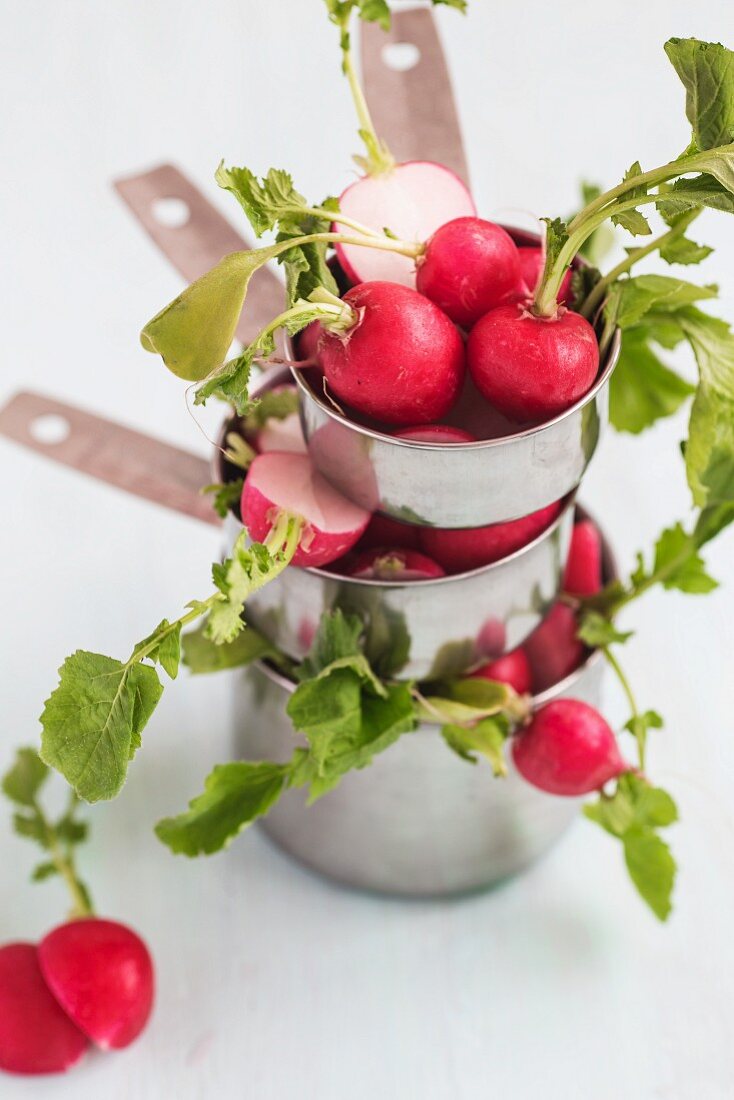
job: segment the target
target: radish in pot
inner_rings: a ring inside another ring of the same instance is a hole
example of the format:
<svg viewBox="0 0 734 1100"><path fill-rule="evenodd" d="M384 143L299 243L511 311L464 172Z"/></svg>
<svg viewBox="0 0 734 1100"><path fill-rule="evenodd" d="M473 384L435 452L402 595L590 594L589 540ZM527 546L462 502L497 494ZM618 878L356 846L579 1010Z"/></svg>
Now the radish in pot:
<svg viewBox="0 0 734 1100"><path fill-rule="evenodd" d="M341 495L318 473L307 455L271 452L259 455L253 460L244 484L241 501L241 511L243 522L252 540L266 544L278 527L291 520L297 533L284 552L284 558L298 566L323 566L335 561L354 546L366 528L371 514Z"/></svg>
<svg viewBox="0 0 734 1100"><path fill-rule="evenodd" d="M376 512L371 518L367 528L359 541L358 548L366 550L371 549L379 549L386 546L394 547L405 550L418 550L420 541L420 528L412 524L404 523Z"/></svg>
<svg viewBox="0 0 734 1100"><path fill-rule="evenodd" d="M368 579L399 583L404 582L428 580L446 576L443 568L425 555L414 550L398 549L376 549L360 553L347 569L347 575L359 579Z"/></svg>
<svg viewBox="0 0 734 1100"><path fill-rule="evenodd" d="M588 704L572 699L560 699L548 703L535 712L528 725L514 737L512 747L512 756L519 773L532 785L551 794L574 797L597 790L630 769L619 752L615 735L603 717Z"/></svg>
<svg viewBox="0 0 734 1100"><path fill-rule="evenodd" d="M447 425L425 425L402 429L393 433L397 438L437 444L475 442L475 437L463 429Z"/></svg>
<svg viewBox="0 0 734 1100"><path fill-rule="evenodd" d="M458 396L464 377L464 349L462 340L452 322L437 306L415 290L389 282L367 282L353 288L344 295L343 308L352 312L351 324L342 322L338 328L325 330L320 342L320 358L327 384L336 397L360 412L390 424L416 425L437 420L449 410Z"/></svg>
<svg viewBox="0 0 734 1100"><path fill-rule="evenodd" d="M520 694L528 694L532 687L532 678L530 666L526 655L522 648L518 648L482 665L470 674L470 678L475 678L491 680L507 684Z"/></svg>
<svg viewBox="0 0 734 1100"><path fill-rule="evenodd" d="M581 664L586 653L585 645L577 638L578 623L574 611L566 604L559 602L554 604L544 619L525 640L522 647L529 661L533 677L533 689L536 694L562 681Z"/></svg>
<svg viewBox="0 0 734 1100"><path fill-rule="evenodd" d="M553 522L561 511L561 502L556 502L529 515L513 521L468 529L437 529L425 528L421 530L421 548L450 573L466 572L500 560L531 542Z"/></svg>
<svg viewBox="0 0 734 1100"><path fill-rule="evenodd" d="M527 292L522 296L532 299L543 272L545 262L542 246L520 246L518 250L520 272L523 288ZM560 304L568 304L572 296L571 286L573 273L570 268L566 272L561 283L558 294L558 300Z"/></svg>
<svg viewBox="0 0 734 1100"><path fill-rule="evenodd" d="M563 590L569 594L580 598L592 596L599 592L602 586L602 544L599 530L591 520L581 520L574 525L564 577Z"/></svg>
<svg viewBox="0 0 734 1100"><path fill-rule="evenodd" d="M467 329L493 308L511 299L521 282L519 251L509 234L500 226L477 217L462 217L449 222L437 230L427 243L425 252L417 261L417 289L441 307L454 322Z"/></svg>

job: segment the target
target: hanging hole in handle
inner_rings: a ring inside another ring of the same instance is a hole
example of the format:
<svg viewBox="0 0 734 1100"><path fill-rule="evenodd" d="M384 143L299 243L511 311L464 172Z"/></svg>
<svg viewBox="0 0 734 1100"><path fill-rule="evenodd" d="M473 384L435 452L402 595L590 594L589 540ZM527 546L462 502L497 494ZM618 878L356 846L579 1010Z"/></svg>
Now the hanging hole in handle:
<svg viewBox="0 0 734 1100"><path fill-rule="evenodd" d="M152 205L153 215L161 225L171 228L180 228L186 225L190 219L190 208L184 200L174 197L167 197L155 200Z"/></svg>
<svg viewBox="0 0 734 1100"><path fill-rule="evenodd" d="M420 50L415 44L408 42L396 42L385 45L382 50L381 56L385 65L394 71L403 72L413 69L419 63L421 55Z"/></svg>
<svg viewBox="0 0 734 1100"><path fill-rule="evenodd" d="M29 431L34 440L45 445L57 445L65 441L71 435L71 426L68 420L61 416L54 414L46 414L35 418L29 425Z"/></svg>

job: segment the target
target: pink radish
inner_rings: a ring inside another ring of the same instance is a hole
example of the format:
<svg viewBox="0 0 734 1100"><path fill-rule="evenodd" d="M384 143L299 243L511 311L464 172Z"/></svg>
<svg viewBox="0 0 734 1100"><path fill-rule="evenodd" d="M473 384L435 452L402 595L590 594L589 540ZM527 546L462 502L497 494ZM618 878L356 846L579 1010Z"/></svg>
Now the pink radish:
<svg viewBox="0 0 734 1100"><path fill-rule="evenodd" d="M504 558L531 542L547 528L561 511L561 502L556 502L529 515L513 521L476 528L462 529L438 529L424 528L421 532L421 549L451 573L458 573L473 570Z"/></svg>
<svg viewBox="0 0 734 1100"><path fill-rule="evenodd" d="M307 450L298 413L292 413L281 419L270 417L258 432L255 440L257 449L261 453L272 451L299 453L305 454Z"/></svg>
<svg viewBox="0 0 734 1100"><path fill-rule="evenodd" d="M434 303L408 287L386 282L366 282L346 292L343 300L356 312L356 323L344 333L325 331L320 342L320 356L326 380L335 397L360 412L390 424L407 425L429 423L440 418L451 408L459 393L464 376L465 360L463 342L452 322Z"/></svg>
<svg viewBox="0 0 734 1100"><path fill-rule="evenodd" d="M346 216L380 233L386 228L396 237L409 242L427 241L440 227L456 218L475 215L476 210L473 200L463 182L450 170L439 164L423 161L413 161L396 165L384 172L360 178L343 192L339 200L340 211ZM351 283L384 280L412 287L416 285L415 261L396 253L352 245L336 244L336 251L341 266ZM337 220L334 229L350 233L349 226L340 225Z"/></svg>
<svg viewBox="0 0 734 1100"><path fill-rule="evenodd" d="M544 705L534 714L528 726L514 738L512 748L513 760L520 774L535 787L552 794L564 796L579 796L600 789L604 784L628 770L628 766L620 755L614 733L605 720L595 709L585 703L571 699L560 699Z"/></svg>
<svg viewBox="0 0 734 1100"><path fill-rule="evenodd" d="M520 270L523 285L522 290L528 292L520 295L525 298L532 298L537 285L540 279L544 266L544 252L540 246L525 246L518 249ZM572 269L568 269L563 278L560 288L558 298L558 303L568 303L572 298L571 286L573 274Z"/></svg>
<svg viewBox="0 0 734 1100"><path fill-rule="evenodd" d="M416 288L441 307L454 322L468 329L488 311L509 300L516 291L521 279L518 249L509 234L497 224L474 217L462 217L441 226L427 242L425 253L417 262Z"/></svg>
<svg viewBox="0 0 734 1100"><path fill-rule="evenodd" d="M154 992L154 974L152 961L146 945L134 931L115 921L91 917L71 921L51 931L41 942L38 949L39 964L46 984L67 1015L95 1044L103 1049L122 1049L132 1043L146 1025L152 1008Z"/></svg>
<svg viewBox="0 0 734 1100"><path fill-rule="evenodd" d="M523 648L529 661L533 676L533 689L535 693L542 692L558 683L580 666L584 659L586 651L584 645L576 636L578 626L573 610L565 604L556 602L540 624L523 643Z"/></svg>
<svg viewBox="0 0 734 1100"><path fill-rule="evenodd" d="M444 425L425 425L414 427L404 428L394 433L395 437L410 440L440 444L451 444L455 443L476 442L475 437L461 428Z"/></svg>
<svg viewBox="0 0 734 1100"><path fill-rule="evenodd" d="M371 517L368 527L359 542L359 549L377 549L388 546L406 549L418 550L420 541L420 528L414 525L400 522L390 517L376 513Z"/></svg>
<svg viewBox="0 0 734 1100"><path fill-rule="evenodd" d="M88 1040L65 1013L46 985L39 965L37 948L29 943L11 943L0 948L0 1070L14 1074L33 1075L65 1072L81 1060L88 1046Z"/></svg>
<svg viewBox="0 0 734 1100"><path fill-rule="evenodd" d="M243 523L254 541L264 542L280 512L302 517L306 524L292 562L299 566L322 566L336 560L353 547L366 528L371 514L342 496L317 471L308 456L292 453L270 452L258 456L253 460L245 480L241 501Z"/></svg>
<svg viewBox="0 0 734 1100"><path fill-rule="evenodd" d="M310 364L318 365L318 346L323 329L318 321L313 321L295 336L295 348L298 359L302 365L307 362Z"/></svg>
<svg viewBox="0 0 734 1100"><path fill-rule="evenodd" d="M532 684L530 665L526 656L522 649L518 648L483 665L470 674L470 678L479 678L492 680L507 684L520 694L530 693Z"/></svg>
<svg viewBox="0 0 734 1100"><path fill-rule="evenodd" d="M472 329L467 346L468 365L476 385L486 399L507 416L517 421L536 421L550 418L569 408L587 392L597 376L599 365L599 348L593 328L583 317L561 306L554 317L536 317L521 305L503 305L487 313Z"/></svg>
<svg viewBox="0 0 734 1100"><path fill-rule="evenodd" d="M377 549L363 552L351 563L347 571L349 576L359 579L366 579L400 583L404 582L428 580L445 576L445 572L435 561L416 551L400 549Z"/></svg>
<svg viewBox="0 0 734 1100"><path fill-rule="evenodd" d="M579 597L593 596L600 591L602 584L602 547L600 534L594 523L589 520L581 520L574 527L564 577L563 588L566 593Z"/></svg>
<svg viewBox="0 0 734 1100"><path fill-rule="evenodd" d="M506 631L505 624L499 619L490 617L482 625L475 641L475 650L479 658L494 658L500 656L506 648Z"/></svg>

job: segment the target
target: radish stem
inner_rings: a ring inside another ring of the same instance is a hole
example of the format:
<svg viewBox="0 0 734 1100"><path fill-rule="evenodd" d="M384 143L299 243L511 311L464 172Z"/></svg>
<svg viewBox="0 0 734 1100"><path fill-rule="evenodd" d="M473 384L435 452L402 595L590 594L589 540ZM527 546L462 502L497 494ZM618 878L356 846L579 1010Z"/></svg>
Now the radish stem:
<svg viewBox="0 0 734 1100"><path fill-rule="evenodd" d="M69 891L73 905L70 915L72 919L93 916L94 910L87 893L78 876L70 845L66 845L66 850L62 850L62 844L55 828L50 824L37 800L33 798L32 805L44 827L48 849L53 863L59 875L64 881ZM79 800L72 790L70 797L70 806L67 816L71 818Z"/></svg>
<svg viewBox="0 0 734 1100"><path fill-rule="evenodd" d="M345 5L342 14L333 16L333 20L340 28L340 45L342 52L342 69L348 81L359 124L359 133L363 140L367 151L367 158L355 157L358 164L366 169L368 175L375 176L390 172L394 168L395 160L385 142L380 139L376 132L362 87L356 73L351 47L351 38L348 27L352 12L352 5Z"/></svg>

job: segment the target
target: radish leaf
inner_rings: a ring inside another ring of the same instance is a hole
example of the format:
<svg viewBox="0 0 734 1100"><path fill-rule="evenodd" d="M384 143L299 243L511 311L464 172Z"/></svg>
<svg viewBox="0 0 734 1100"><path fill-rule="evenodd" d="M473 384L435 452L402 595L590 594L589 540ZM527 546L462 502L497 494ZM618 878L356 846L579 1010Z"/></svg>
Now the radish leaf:
<svg viewBox="0 0 734 1100"><path fill-rule="evenodd" d="M504 754L504 746L509 733L509 723L503 715L488 717L469 727L449 724L442 726L441 733L448 746L463 759L473 764L478 763L477 752L485 757L489 762L496 777L503 777L507 775L507 767Z"/></svg>
<svg viewBox="0 0 734 1100"><path fill-rule="evenodd" d="M704 150L734 142L734 54L722 45L690 39L671 38L665 45L665 51L686 89L686 113L692 128L694 140L699 149Z"/></svg>
<svg viewBox="0 0 734 1100"><path fill-rule="evenodd" d="M231 643L218 645L207 637L205 625L184 635L182 639L183 661L192 674L202 674L246 665L261 658L271 656L274 652L270 643L251 627L246 626Z"/></svg>
<svg viewBox="0 0 734 1100"><path fill-rule="evenodd" d="M48 776L49 770L46 764L42 761L34 748L21 748L16 751L15 763L3 777L1 790L12 802L25 807L34 807L38 793Z"/></svg>
<svg viewBox="0 0 734 1100"><path fill-rule="evenodd" d="M612 223L625 229L634 235L651 235L651 228L646 218L637 210L631 209L611 216ZM630 199L647 195L647 189L644 185L628 190L625 194L625 198ZM625 182L641 174L642 170L638 160L627 171L623 178Z"/></svg>

